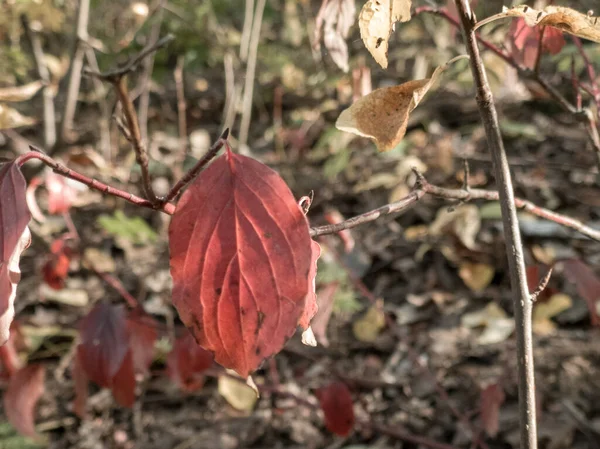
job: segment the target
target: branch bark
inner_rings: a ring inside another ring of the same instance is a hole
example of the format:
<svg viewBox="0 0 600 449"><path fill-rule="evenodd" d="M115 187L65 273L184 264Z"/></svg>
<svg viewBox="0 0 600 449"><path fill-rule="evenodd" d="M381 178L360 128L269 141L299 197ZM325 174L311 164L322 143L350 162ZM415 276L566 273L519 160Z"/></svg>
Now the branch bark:
<svg viewBox="0 0 600 449"><path fill-rule="evenodd" d="M522 449L537 449L537 435L534 368L532 334L532 305L527 284L523 252L518 222L510 170L500 131L496 109L484 66L480 54L474 29L476 19L468 0L455 0L465 43L470 59L470 63L476 88L476 99L492 157L496 181L498 186L508 261L515 317L518 366L519 409Z"/></svg>

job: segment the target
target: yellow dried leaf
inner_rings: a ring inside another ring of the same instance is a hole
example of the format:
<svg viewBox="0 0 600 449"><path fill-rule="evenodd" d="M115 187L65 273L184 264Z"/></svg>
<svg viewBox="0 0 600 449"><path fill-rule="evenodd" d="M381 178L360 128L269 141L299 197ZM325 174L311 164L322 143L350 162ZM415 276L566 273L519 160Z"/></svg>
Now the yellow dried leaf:
<svg viewBox="0 0 600 449"><path fill-rule="evenodd" d="M4 88L0 88L0 101L13 102L20 102L28 100L34 96L39 90L43 85L43 81L39 80L21 86L9 87Z"/></svg>
<svg viewBox="0 0 600 449"><path fill-rule="evenodd" d="M548 335L553 333L556 328L556 324L551 319L562 312L572 307L572 299L567 295L559 293L552 296L545 302L536 304L533 310L532 323L533 332L538 335Z"/></svg>
<svg viewBox="0 0 600 449"><path fill-rule="evenodd" d="M366 47L375 59L383 68L387 68L388 64L387 54L388 54L389 39L394 29L396 21L405 22L411 19L410 11L411 5L411 0L369 0L364 5L359 15L359 26L362 39Z"/></svg>
<svg viewBox="0 0 600 449"><path fill-rule="evenodd" d="M489 17L477 23L476 29L486 24L496 20L511 17L522 17L529 26L551 26L560 30L576 36L600 43L600 18L592 16L591 14L584 14L567 7L549 5L542 10L536 10L526 5L521 5L509 9L505 7L501 13Z"/></svg>
<svg viewBox="0 0 600 449"><path fill-rule="evenodd" d="M361 98L341 113L336 122L336 128L368 138L374 141L380 151L388 151L394 148L402 139L405 135L409 116L441 74L452 62L465 56L460 56L436 68L431 78L411 81L396 86L380 88Z"/></svg>
<svg viewBox="0 0 600 449"><path fill-rule="evenodd" d="M257 391L256 387L253 388L244 382L243 379L237 380L229 376L223 375L218 377L218 391L220 395L224 397L227 402L236 410L249 412L253 409L258 399ZM235 375L235 373L229 370L228 371Z"/></svg>
<svg viewBox="0 0 600 449"><path fill-rule="evenodd" d="M372 343L376 340L380 332L385 326L385 317L383 309L383 301L377 301L374 305L369 308L364 315L353 323L353 332L356 339L362 342Z"/></svg>
<svg viewBox="0 0 600 449"><path fill-rule="evenodd" d="M481 292L488 286L494 277L495 271L493 267L487 264L464 262L459 269L459 275L467 287L474 292Z"/></svg>
<svg viewBox="0 0 600 449"><path fill-rule="evenodd" d="M24 126L29 126L34 124L37 122L36 119L30 117L24 116L14 109L0 103L0 130L7 129L16 128Z"/></svg>

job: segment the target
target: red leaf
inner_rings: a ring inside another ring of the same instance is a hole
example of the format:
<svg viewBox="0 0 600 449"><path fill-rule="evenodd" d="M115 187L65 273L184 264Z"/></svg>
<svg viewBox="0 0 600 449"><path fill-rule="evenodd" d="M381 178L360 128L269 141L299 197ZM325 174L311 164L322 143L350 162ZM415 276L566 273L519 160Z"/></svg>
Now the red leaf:
<svg viewBox="0 0 600 449"><path fill-rule="evenodd" d="M167 368L170 378L183 390L190 392L196 391L202 387L204 382L203 372L212 366L213 362L213 355L198 345L194 338L187 330L184 335L178 338L175 342L172 350L167 359Z"/></svg>
<svg viewBox="0 0 600 449"><path fill-rule="evenodd" d="M8 421L22 434L36 439L38 436L35 430L35 422L34 415L36 404L44 392L44 385L45 371L43 365L36 364L27 366L16 372L11 378L4 396L4 408Z"/></svg>
<svg viewBox="0 0 600 449"><path fill-rule="evenodd" d="M53 172L48 172L46 176L46 188L48 192L48 212L51 214L61 214L67 212L70 208L76 194L75 190L69 185L66 178Z"/></svg>
<svg viewBox="0 0 600 449"><path fill-rule="evenodd" d="M128 351L117 373L113 376L111 390L116 401L120 406L131 408L135 402L135 392L136 382L132 352Z"/></svg>
<svg viewBox="0 0 600 449"><path fill-rule="evenodd" d="M86 414L86 406L88 395L88 384L89 380L80 363L79 357L75 357L73 362L72 371L72 376L74 383L75 397L73 405L73 408L77 416L79 416L82 420Z"/></svg>
<svg viewBox="0 0 600 449"><path fill-rule="evenodd" d="M317 261L321 253L320 245L316 241L311 241L311 248L312 254L311 259L311 263L308 277L309 289L305 302L303 313L299 321L299 326L306 330L310 326L310 322L317 312L318 308L315 287L315 282L317 271Z"/></svg>
<svg viewBox="0 0 600 449"><path fill-rule="evenodd" d="M111 387L113 378L120 369L128 350L128 335L123 308L119 306L114 306L100 301L81 322L79 327L81 342L78 346L77 353L83 370L90 380L103 387Z"/></svg>
<svg viewBox="0 0 600 449"><path fill-rule="evenodd" d="M0 346L7 341L9 334L9 328L14 315L12 304L16 293L16 285L20 278L20 272L17 267L20 254L29 244L27 225L31 218L30 212L27 207L25 197L26 183L18 165L13 162L3 165L0 169L0 295Z"/></svg>
<svg viewBox="0 0 600 449"><path fill-rule="evenodd" d="M59 290L63 288L67 276L73 252L64 239L57 239L52 244L50 249L51 253L48 258L42 269L44 280L52 289Z"/></svg>
<svg viewBox="0 0 600 449"><path fill-rule="evenodd" d="M157 337L157 323L152 317L139 310L135 310L129 313L127 321L127 325L129 332L129 346L131 350L133 358L133 365L136 373L146 375L151 364L154 358L154 347Z"/></svg>
<svg viewBox="0 0 600 449"><path fill-rule="evenodd" d="M579 295L587 302L590 312L591 320L593 325L600 325L597 312L596 305L600 297L600 280L589 266L580 260L574 259L562 260L562 264L565 276L569 281L575 284Z"/></svg>
<svg viewBox="0 0 600 449"><path fill-rule="evenodd" d="M483 427L489 437L495 437L499 430L499 414L500 406L504 403L505 395L501 386L497 384L491 384L481 391L480 404L481 419L483 424Z"/></svg>
<svg viewBox="0 0 600 449"><path fill-rule="evenodd" d="M542 27L529 27L523 18L518 18L512 21L510 30L508 34L513 58L518 62L531 69L535 67L540 46L540 39L542 39L542 50L554 54L558 54L565 44L564 36L561 31L552 27L545 27L542 32Z"/></svg>
<svg viewBox="0 0 600 449"><path fill-rule="evenodd" d="M352 397L348 388L343 382L337 381L319 389L315 393L319 401L325 417L325 425L328 430L340 436L347 436L351 431L354 425L355 418L354 414Z"/></svg>
<svg viewBox="0 0 600 449"><path fill-rule="evenodd" d="M173 302L183 322L191 331L200 345L214 353L217 362L226 367L234 369L243 377L256 370L264 359L280 351L288 338L293 335L304 309L311 263L311 241L307 222L288 187L278 174L266 166L250 158L234 154L229 150L199 175L179 201L169 229L169 241L171 257L171 273L174 281Z"/></svg>

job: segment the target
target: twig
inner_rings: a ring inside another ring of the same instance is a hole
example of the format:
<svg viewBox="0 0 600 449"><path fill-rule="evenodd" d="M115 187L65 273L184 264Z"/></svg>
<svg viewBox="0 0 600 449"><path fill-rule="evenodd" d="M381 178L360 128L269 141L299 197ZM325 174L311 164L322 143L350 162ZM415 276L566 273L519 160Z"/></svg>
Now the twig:
<svg viewBox="0 0 600 449"><path fill-rule="evenodd" d="M171 189L167 195L161 200L161 204L165 205L169 202L176 198L180 191L197 176L200 171L212 160L223 146L227 144L227 140L229 133L229 129L225 129L225 130L217 141L205 154Z"/></svg>
<svg viewBox="0 0 600 449"><path fill-rule="evenodd" d="M53 87L50 83L50 76L48 68L46 64L40 36L36 31L31 28L26 16L22 15L22 21L31 45L33 55L40 79L44 82L45 86L42 90L43 100L44 134L44 145L48 148L54 147L56 140L56 121Z"/></svg>
<svg viewBox="0 0 600 449"><path fill-rule="evenodd" d="M142 178L142 188L147 199L152 203L157 203L158 199L153 190L149 169L149 160L145 144L140 131L138 118L127 88L126 77L120 77L115 84L117 95L121 103L130 134L130 139L136 155L136 160L140 166Z"/></svg>
<svg viewBox="0 0 600 449"><path fill-rule="evenodd" d="M531 294L530 299L533 302L535 302L539 296L545 289L551 277L553 270L552 266L550 268L546 274L540 281L535 291Z"/></svg>
<svg viewBox="0 0 600 449"><path fill-rule="evenodd" d="M240 59L245 62L248 57L250 38L252 26L254 15L254 0L245 0L245 8L244 21L240 43Z"/></svg>
<svg viewBox="0 0 600 449"><path fill-rule="evenodd" d="M143 309L143 307L139 300L129 293L125 288L119 279L109 273L104 272L100 271L93 265L93 261L88 260L91 270L107 284L115 290L126 302L129 307L133 309L139 307Z"/></svg>
<svg viewBox="0 0 600 449"><path fill-rule="evenodd" d="M160 211L170 215L174 214L175 206L169 203L154 204L147 200L139 197L131 193L112 187L97 180L90 178L71 169L56 161L34 146L30 146L31 151L17 158L17 162L19 166L32 159L37 159L53 169L53 171L61 175L79 182L91 188L100 192L124 199L129 202L136 205Z"/></svg>
<svg viewBox="0 0 600 449"><path fill-rule="evenodd" d="M100 79L93 77L92 81L99 106L100 112L100 116L98 123L100 138L99 147L102 154L107 161L111 161L111 148L110 121L111 113L106 98L106 88ZM94 70L98 72L99 69L94 49L88 45L85 45L85 51L87 64Z"/></svg>
<svg viewBox="0 0 600 449"><path fill-rule="evenodd" d="M141 141L146 146L148 142L148 116L150 97L150 92L149 83L154 65L154 59L155 53L153 52L149 57L143 60L142 64L143 70L138 82L141 90L138 106L139 125L140 129ZM158 9L156 20L151 29L149 39L149 44L154 45L159 40L164 12L164 5L167 0L159 0Z"/></svg>
<svg viewBox="0 0 600 449"><path fill-rule="evenodd" d="M184 66L184 57L179 55L174 73L174 78L176 87L178 118L178 131L180 143L179 156L180 159L176 162L173 168L174 177L177 179L183 175L183 167L189 146L187 134L186 106L184 84L183 70Z"/></svg>
<svg viewBox="0 0 600 449"><path fill-rule="evenodd" d="M88 28L90 4L90 0L80 0L79 3L77 23L75 48L70 68L70 75L65 104L60 131L59 141L63 142L68 139L72 129L77 103L77 98L79 94L83 63L86 51L86 45L85 43L88 39Z"/></svg>
<svg viewBox="0 0 600 449"><path fill-rule="evenodd" d="M244 92L239 138L239 144L242 146L246 145L248 137L249 130L252 112L252 105L256 66L258 48L264 8L267 0L258 0L252 26L248 55L248 61L246 69Z"/></svg>
<svg viewBox="0 0 600 449"><path fill-rule="evenodd" d="M525 269L524 259L510 170L501 135L496 109L483 62L480 56L474 29L476 21L468 0L454 0L462 25L462 31L468 53L476 90L476 98L481 118L486 134L488 146L492 157L496 181L499 188L499 195L511 284L515 316L518 370L519 409L522 449L537 449L537 433L534 368L532 333L532 305L530 301Z"/></svg>
<svg viewBox="0 0 600 449"><path fill-rule="evenodd" d="M417 202L426 194L437 197L465 202L471 200L499 201L499 195L497 191L470 188L466 190L464 186L460 189L449 189L436 186L429 183L420 172L414 170L417 176L417 184L414 190L401 200L348 219L339 223L311 228L310 233L312 237L336 233L340 231L353 228L376 220L381 217L405 211ZM575 219L538 206L531 202L517 197L514 201L515 206L541 218L551 221L574 230L593 240L600 241L600 230L592 228Z"/></svg>

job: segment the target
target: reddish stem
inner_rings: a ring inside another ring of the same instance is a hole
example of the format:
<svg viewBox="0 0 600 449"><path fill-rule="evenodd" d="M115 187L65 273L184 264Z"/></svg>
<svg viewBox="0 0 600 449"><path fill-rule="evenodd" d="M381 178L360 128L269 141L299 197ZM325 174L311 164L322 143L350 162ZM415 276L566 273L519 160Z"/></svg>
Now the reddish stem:
<svg viewBox="0 0 600 449"><path fill-rule="evenodd" d="M129 202L136 205L160 211L170 215L174 213L175 209L175 205L166 202L156 205L147 200L125 191L117 189L92 178L86 176L71 169L56 161L33 146L29 147L33 150L17 158L17 163L20 167L26 162L32 159L38 159L51 168L55 172L70 179L80 182L95 190L124 199Z"/></svg>

